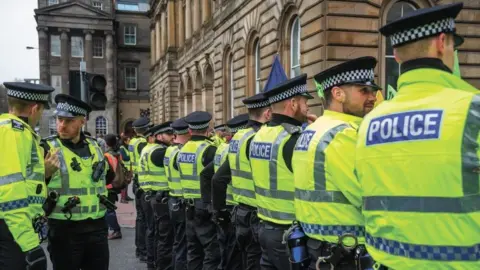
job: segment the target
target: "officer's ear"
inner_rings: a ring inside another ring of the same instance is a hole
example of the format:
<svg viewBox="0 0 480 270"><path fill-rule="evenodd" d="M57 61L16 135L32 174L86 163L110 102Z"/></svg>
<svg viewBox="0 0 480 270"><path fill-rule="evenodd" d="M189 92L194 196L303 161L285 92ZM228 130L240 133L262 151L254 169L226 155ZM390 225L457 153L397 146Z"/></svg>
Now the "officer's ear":
<svg viewBox="0 0 480 270"><path fill-rule="evenodd" d="M337 101L339 103L343 103L345 101L345 97L346 95L345 90L340 87L336 86L334 86L331 91L332 95L332 99Z"/></svg>

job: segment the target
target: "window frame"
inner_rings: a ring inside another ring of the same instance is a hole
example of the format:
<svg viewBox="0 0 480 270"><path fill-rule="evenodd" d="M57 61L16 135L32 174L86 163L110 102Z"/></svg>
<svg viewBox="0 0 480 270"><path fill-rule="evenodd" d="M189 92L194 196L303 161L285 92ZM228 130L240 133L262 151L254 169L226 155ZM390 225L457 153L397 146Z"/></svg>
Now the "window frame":
<svg viewBox="0 0 480 270"><path fill-rule="evenodd" d="M108 121L105 116L100 115L95 118L95 133L97 137L101 133L104 137L107 133L108 135ZM99 131L104 131L100 133L99 132Z"/></svg>
<svg viewBox="0 0 480 270"><path fill-rule="evenodd" d="M301 32L300 17L296 15L292 21L290 32L290 78L293 78L301 74L301 53L300 49L301 39ZM296 49L297 47L297 57L294 57L294 42L298 43L297 44ZM295 41L294 39L295 35L294 34L294 30L298 30L298 35L296 39ZM294 66L294 58L297 58L299 64L295 65ZM296 70L298 67L298 75L296 71Z"/></svg>
<svg viewBox="0 0 480 270"><path fill-rule="evenodd" d="M93 58L97 58L101 59L104 58L104 48L103 39L100 37L94 37L92 40L92 52ZM96 49L96 47L95 46L97 41L100 41L101 47L101 56L95 55Z"/></svg>
<svg viewBox="0 0 480 270"><path fill-rule="evenodd" d="M59 4L59 0L47 0L47 6L51 6L54 5Z"/></svg>
<svg viewBox="0 0 480 270"><path fill-rule="evenodd" d="M230 117L232 118L234 117L235 105L234 107L235 93L235 89L234 70L234 60L233 53L231 53L231 55L229 57L229 62L230 66L229 67L229 76L230 82L229 80L230 88L230 103L231 107L230 112Z"/></svg>
<svg viewBox="0 0 480 270"><path fill-rule="evenodd" d="M117 10L128 11L140 11L138 4L128 3L117 3ZM126 7L136 7L134 8L128 8Z"/></svg>
<svg viewBox="0 0 480 270"><path fill-rule="evenodd" d="M124 76L125 90L134 91L138 90L138 68L134 66L125 66L124 69ZM135 70L135 86L134 88L130 87L128 87L128 79L134 77L128 76L127 75L127 69L131 69L130 68Z"/></svg>
<svg viewBox="0 0 480 270"><path fill-rule="evenodd" d="M84 53L85 55L84 48L84 42L83 37L79 36L72 36L71 39L71 57L74 58L84 58ZM74 39L78 39L82 45L78 47L81 51L81 55L74 55L74 48L78 48L76 47L78 46L74 46L74 42L73 41Z"/></svg>
<svg viewBox="0 0 480 270"><path fill-rule="evenodd" d="M61 42L60 35L50 35L50 56L57 57L61 57ZM58 37L58 55L53 53L53 48L52 50L53 43L53 39L54 37Z"/></svg>
<svg viewBox="0 0 480 270"><path fill-rule="evenodd" d="M124 26L124 37L123 35L124 41L124 45L128 45L133 46L137 45L137 25L131 24L127 24L125 25ZM127 36L133 37L134 41L133 43L127 43ZM127 29L131 29L135 30L133 32L135 33L127 33Z"/></svg>
<svg viewBox="0 0 480 270"><path fill-rule="evenodd" d="M98 1L92 1L92 6L95 8L99 8L97 9L103 10L103 3ZM101 5L99 7L94 5L99 4Z"/></svg>
<svg viewBox="0 0 480 270"><path fill-rule="evenodd" d="M254 43L254 54L255 68L254 72L255 80L255 94L259 94L262 90L261 79L261 55L260 40L261 39L257 38Z"/></svg>

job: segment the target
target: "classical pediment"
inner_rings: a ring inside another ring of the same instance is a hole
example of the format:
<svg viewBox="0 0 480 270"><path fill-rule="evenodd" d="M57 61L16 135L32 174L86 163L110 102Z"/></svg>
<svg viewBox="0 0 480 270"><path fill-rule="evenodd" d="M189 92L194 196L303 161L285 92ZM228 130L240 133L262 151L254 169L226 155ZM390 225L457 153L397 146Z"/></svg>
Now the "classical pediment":
<svg viewBox="0 0 480 270"><path fill-rule="evenodd" d="M36 9L35 12L36 16L40 15L61 16L71 16L78 17L95 18L100 19L102 18L107 19L111 19L112 15L108 13L93 7L82 2L74 1L70 1L68 2L59 4L45 7L40 9Z"/></svg>

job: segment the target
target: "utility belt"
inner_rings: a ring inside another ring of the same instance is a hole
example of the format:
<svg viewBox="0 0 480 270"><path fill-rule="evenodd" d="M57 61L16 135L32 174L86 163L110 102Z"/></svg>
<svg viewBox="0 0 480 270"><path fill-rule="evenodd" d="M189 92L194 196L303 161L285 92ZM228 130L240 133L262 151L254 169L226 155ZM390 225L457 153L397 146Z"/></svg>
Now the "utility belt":
<svg viewBox="0 0 480 270"><path fill-rule="evenodd" d="M170 204L170 208L172 212L177 212L181 210L185 205L185 201L182 197L170 196L169 198Z"/></svg>
<svg viewBox="0 0 480 270"><path fill-rule="evenodd" d="M211 215L211 214L208 209L209 209L209 204L204 202L201 198L197 198L199 199L184 199L185 205L186 216L188 220L192 220L197 216L201 219L210 219Z"/></svg>
<svg viewBox="0 0 480 270"><path fill-rule="evenodd" d="M264 228L268 230L276 230L287 231L290 227L292 225L280 224L279 224L264 220L261 220L260 223L262 223Z"/></svg>
<svg viewBox="0 0 480 270"><path fill-rule="evenodd" d="M240 203L239 205L235 207L235 217L234 222L236 226L247 227L258 224L259 220L257 214L257 209L251 206L244 204Z"/></svg>
<svg viewBox="0 0 480 270"><path fill-rule="evenodd" d="M344 245L340 242L341 240L337 243L331 243L323 241L319 241L314 239L310 239L307 241L316 241L321 242L320 248L317 252L321 253L316 262L317 270L323 265L328 265L332 268L330 269L343 268L359 270L374 269L375 262L371 256L368 253L365 246L356 244L352 246L348 247ZM352 237L351 235L346 237Z"/></svg>
<svg viewBox="0 0 480 270"><path fill-rule="evenodd" d="M148 191L144 191L145 197L144 195L144 200L148 202L152 200L153 199L155 199L156 202L163 204L168 204L169 197L168 190L163 191L147 190Z"/></svg>

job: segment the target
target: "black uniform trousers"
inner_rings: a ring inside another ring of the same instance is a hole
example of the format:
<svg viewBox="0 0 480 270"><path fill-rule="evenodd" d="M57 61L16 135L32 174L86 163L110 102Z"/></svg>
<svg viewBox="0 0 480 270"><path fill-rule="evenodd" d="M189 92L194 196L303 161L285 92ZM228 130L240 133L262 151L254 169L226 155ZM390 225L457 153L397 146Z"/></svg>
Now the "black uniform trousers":
<svg viewBox="0 0 480 270"><path fill-rule="evenodd" d="M234 224L231 222L224 227L220 226L217 227L217 235L220 247L221 261L219 267L216 269L223 270L241 270L245 269L243 266L243 259L242 254L239 249L237 244ZM231 205L227 205L227 209L233 216L234 212L234 207Z"/></svg>
<svg viewBox="0 0 480 270"><path fill-rule="evenodd" d="M244 270L260 270L260 263L262 252L260 245L258 232L260 223L257 214L256 208L244 204L240 204L235 209L234 219L236 236L236 240L239 249L242 254L244 266Z"/></svg>
<svg viewBox="0 0 480 270"><path fill-rule="evenodd" d="M137 257L142 256L146 256L146 234L145 236L146 230L145 217L144 213L142 209L142 205L140 196L138 183L138 175L135 173L133 181L133 191L135 195L136 220L135 225L135 235L136 255Z"/></svg>
<svg viewBox="0 0 480 270"><path fill-rule="evenodd" d="M148 192L143 192L140 198L141 206L145 219L146 230L145 233L146 252L147 262L147 269L155 269L155 227L154 214L153 209L151 204L151 200L155 200L155 196L146 197Z"/></svg>
<svg viewBox="0 0 480 270"><path fill-rule="evenodd" d="M109 270L109 249L107 236L108 230L104 218L93 222L99 221L99 225L94 228L87 230L82 229L82 221L73 221L70 223L66 223L60 226L53 225L49 219L48 249L54 270L63 270L67 269L72 270Z"/></svg>
<svg viewBox="0 0 480 270"><path fill-rule="evenodd" d="M194 207L186 205L186 214L187 218L186 223L187 251L187 270L216 270L220 263L220 252L217 237L217 225L211 220L212 216L207 207L200 198L194 201Z"/></svg>
<svg viewBox="0 0 480 270"><path fill-rule="evenodd" d="M284 233L291 225L280 225L265 221L261 221L260 225L259 234L259 241L261 246L262 252L261 260L260 262L262 270L290 270L289 256L286 245L282 243Z"/></svg>
<svg viewBox="0 0 480 270"><path fill-rule="evenodd" d="M168 191L160 191L156 193L156 198L153 198L150 200L154 215L155 241L155 264L157 270L173 270L172 261L172 248L174 240L174 235L173 226L170 219L169 215L168 200Z"/></svg>
<svg viewBox="0 0 480 270"><path fill-rule="evenodd" d="M3 219L0 219L0 269L19 270L26 270L25 252L22 251L20 247L15 241L8 227Z"/></svg>
<svg viewBox="0 0 480 270"><path fill-rule="evenodd" d="M185 210L185 206L182 197L169 197L169 211L171 222L173 226L174 230L174 240L172 252L173 264L174 265L173 270L187 270L187 248L186 231Z"/></svg>

